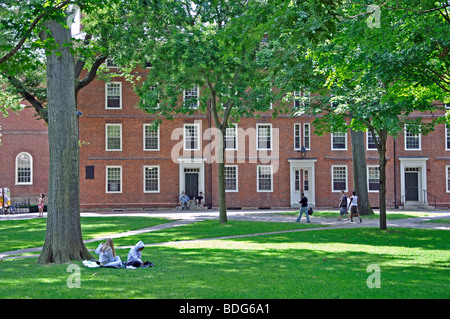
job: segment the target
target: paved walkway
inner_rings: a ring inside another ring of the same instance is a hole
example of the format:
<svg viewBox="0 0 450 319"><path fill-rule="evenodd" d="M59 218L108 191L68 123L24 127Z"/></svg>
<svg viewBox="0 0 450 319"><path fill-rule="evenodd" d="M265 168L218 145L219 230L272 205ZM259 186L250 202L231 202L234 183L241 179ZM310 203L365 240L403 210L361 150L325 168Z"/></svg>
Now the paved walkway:
<svg viewBox="0 0 450 319"><path fill-rule="evenodd" d="M134 230L107 236L109 238L117 238L151 232L184 225L205 220L218 218L218 211L211 211L180 211L144 212L113 212L81 213L83 217L131 216L150 217L163 217L174 221L142 229ZM387 220L387 229L395 227L450 230L450 224L424 223L425 221L450 218L450 211L430 211L432 216L392 220ZM282 214L277 214L277 211L227 211L228 220L264 221L271 222L294 222L295 217ZM362 224L356 218L353 223L349 223L345 220L339 221L335 218L325 218L321 217L315 218L313 214L311 218L311 223L327 226L327 229L366 227L379 227L379 220L375 219L363 219ZM239 235L193 240L198 241L244 237L293 232L321 230L325 228L309 228L303 229L289 230L263 233ZM0 252L0 259L36 257L38 255L31 255L11 257L11 256L27 253L32 253L41 251L42 247L26 249L5 252ZM26 219L37 218L37 213L30 214L0 215L0 220ZM85 240L85 243L103 241L107 237L99 237L94 239ZM131 248L131 246L125 246L123 247L115 247L118 249ZM149 245L160 245L168 243L158 243ZM303 223L307 220L303 217L301 221ZM406 211L396 211L398 212L407 213ZM338 216L338 210L335 215Z"/></svg>

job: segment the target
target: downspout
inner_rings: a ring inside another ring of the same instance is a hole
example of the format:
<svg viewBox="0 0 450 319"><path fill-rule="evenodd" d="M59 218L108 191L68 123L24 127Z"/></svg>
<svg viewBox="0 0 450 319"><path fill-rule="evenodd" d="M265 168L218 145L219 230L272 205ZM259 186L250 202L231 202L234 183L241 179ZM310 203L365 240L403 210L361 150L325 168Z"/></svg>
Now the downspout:
<svg viewBox="0 0 450 319"><path fill-rule="evenodd" d="M212 139L211 126L211 97L209 100L209 113L208 117L209 127L209 152L209 169L210 173L209 178L209 197L210 205L211 205L210 209L212 209L213 206L212 201L213 198L212 193L212 162L211 158L212 158L211 152L212 154L211 137Z"/></svg>
<svg viewBox="0 0 450 319"><path fill-rule="evenodd" d="M396 182L396 139L394 136L393 141L393 155L394 163L393 161L394 169L394 205L395 209L398 209L397 201Z"/></svg>

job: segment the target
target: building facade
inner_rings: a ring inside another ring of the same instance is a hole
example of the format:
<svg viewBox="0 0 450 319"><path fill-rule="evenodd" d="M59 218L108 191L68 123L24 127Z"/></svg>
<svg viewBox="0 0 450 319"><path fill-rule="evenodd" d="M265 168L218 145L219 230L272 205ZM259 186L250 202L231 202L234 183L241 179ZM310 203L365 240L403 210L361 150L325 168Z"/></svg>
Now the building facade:
<svg viewBox="0 0 450 319"><path fill-rule="evenodd" d="M0 153L0 187L6 188L10 189L12 201L17 202L28 201L29 198L31 204L36 204L38 195L42 193L47 195L48 191L49 167L49 155L48 130L44 120L36 118L34 110L30 108L26 108L16 113L11 112L7 118L0 115L1 138Z"/></svg>
<svg viewBox="0 0 450 319"><path fill-rule="evenodd" d="M80 151L80 166L81 210L121 209L128 210L141 209L174 208L181 192L185 191L191 197L201 191L205 196L206 205L214 208L219 206L218 173L217 159L215 155L213 123L211 117L198 111L191 115L180 115L171 120L164 120L156 131L151 125L154 117L135 107L138 101L130 83L115 77L114 82L94 81L80 92L78 98L78 108L83 114L79 119L79 133L82 144ZM227 130L225 163L227 207L239 209L288 208L297 207L301 191L305 193L311 205L318 207L337 207L340 189L348 193L354 189L350 132L337 133L321 136L314 135L313 117L305 116L272 118L270 111L257 118L245 118ZM403 136L387 139L387 207L428 205L442 207L450 207L450 131L442 124L427 136L409 134L406 128ZM371 207L378 207L379 172L378 167L378 154L370 134L365 133L368 185ZM201 92L197 88L180 93L180 97L196 99Z"/></svg>

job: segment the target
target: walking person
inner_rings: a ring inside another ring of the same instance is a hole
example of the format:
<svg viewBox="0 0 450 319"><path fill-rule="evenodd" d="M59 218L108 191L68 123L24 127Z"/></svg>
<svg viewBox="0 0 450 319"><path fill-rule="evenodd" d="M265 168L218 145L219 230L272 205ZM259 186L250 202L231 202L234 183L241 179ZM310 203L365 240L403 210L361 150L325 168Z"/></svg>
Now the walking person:
<svg viewBox="0 0 450 319"><path fill-rule="evenodd" d="M38 207L39 213L38 217L43 217L44 204L45 198L45 197L43 193L41 193L38 198Z"/></svg>
<svg viewBox="0 0 450 319"><path fill-rule="evenodd" d="M304 193L301 193L300 206L301 206L300 209L299 215L296 220L296 222L300 222L300 220L303 214L307 215L306 216L307 222L305 223L310 223L310 220L308 212L308 199L305 195L304 197Z"/></svg>
<svg viewBox="0 0 450 319"><path fill-rule="evenodd" d="M347 196L345 195L344 190L341 190L341 193L339 201L340 210L340 214L338 220L341 221L342 216L345 215L347 216L347 220L348 222L350 218L349 218L347 206L348 204Z"/></svg>
<svg viewBox="0 0 450 319"><path fill-rule="evenodd" d="M353 217L354 215L359 217L360 222L362 222L362 220L360 216L358 211L359 199L354 190L352 193L352 195L350 198L350 220L349 222L353 222Z"/></svg>

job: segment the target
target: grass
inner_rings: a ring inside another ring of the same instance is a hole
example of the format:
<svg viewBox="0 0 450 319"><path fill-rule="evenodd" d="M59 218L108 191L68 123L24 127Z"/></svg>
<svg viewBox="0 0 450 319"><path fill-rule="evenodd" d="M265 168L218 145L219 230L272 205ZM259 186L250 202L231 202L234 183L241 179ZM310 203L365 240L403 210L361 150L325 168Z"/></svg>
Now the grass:
<svg viewBox="0 0 450 319"><path fill-rule="evenodd" d="M42 218L34 218L36 219L18 220L4 220L0 221L0 252L43 246L45 238L46 219ZM83 239L91 239L97 237L107 236L111 234L148 227L172 221L164 218L132 217L81 217L81 223Z"/></svg>
<svg viewBox="0 0 450 319"><path fill-rule="evenodd" d="M72 273L68 271L68 265L41 266L36 264L36 258L11 259L0 262L0 298L89 299L144 298L247 299L343 298L348 299L383 298L401 298L412 299L427 298L448 299L450 295L448 280L450 265L449 232L441 230L401 229L391 229L384 231L374 228L322 229L305 232L295 232L217 240L196 241L192 239L312 227L306 224L232 221L226 225L221 225L215 221L205 221L174 228L115 240L116 247L135 243L137 239L150 243L174 241L163 245L150 246L143 250L143 259L154 262L156 267L136 270L100 268L90 269L77 262L80 269L81 288L68 288L67 281ZM135 227L148 227L148 223L163 222L149 219L141 220L129 217L124 220L105 218L94 219L90 217L83 220L85 236L97 236L98 232L104 234L114 227L122 231ZM366 282L371 273L366 271L369 265L380 266L381 289L369 289ZM38 221L17 221L16 227L24 227L21 232L10 231L18 241L28 241L28 232L23 231ZM117 249L118 254L124 260L128 250Z"/></svg>

